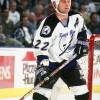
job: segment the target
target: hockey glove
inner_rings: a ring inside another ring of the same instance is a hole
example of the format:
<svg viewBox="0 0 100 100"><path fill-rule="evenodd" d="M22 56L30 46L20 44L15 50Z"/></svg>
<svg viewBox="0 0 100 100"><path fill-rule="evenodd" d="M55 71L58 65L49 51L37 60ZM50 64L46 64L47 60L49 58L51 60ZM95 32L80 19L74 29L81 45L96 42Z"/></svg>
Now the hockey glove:
<svg viewBox="0 0 100 100"><path fill-rule="evenodd" d="M46 80L50 80L48 79L47 78L47 77L49 73L49 67L48 69L49 64L49 60L47 59L39 60L42 58L37 59L38 61L36 71L36 76L39 81L41 81L45 79ZM41 57L40 55L39 57ZM43 59L43 56L42 57ZM44 58L45 58L45 57L44 56Z"/></svg>
<svg viewBox="0 0 100 100"><path fill-rule="evenodd" d="M77 58L75 59L78 59L84 56L86 56L87 53L88 55L88 42L86 41L78 41L76 45L76 47L74 51L77 55Z"/></svg>

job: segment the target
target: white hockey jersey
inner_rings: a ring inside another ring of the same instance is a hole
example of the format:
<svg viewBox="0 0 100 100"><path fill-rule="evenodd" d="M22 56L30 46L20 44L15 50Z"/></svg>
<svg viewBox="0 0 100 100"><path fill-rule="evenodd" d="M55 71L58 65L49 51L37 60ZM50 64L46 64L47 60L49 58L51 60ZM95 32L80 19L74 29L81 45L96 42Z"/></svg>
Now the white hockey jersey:
<svg viewBox="0 0 100 100"><path fill-rule="evenodd" d="M53 62L60 62L64 60L68 60L71 56L73 56L76 43L77 43L77 39L78 33L82 32L81 33L81 35L83 30L86 30L86 28L84 24L84 19L77 13L70 11L69 13L68 22L67 20L67 24L65 27L63 24L56 16L57 15L53 14L44 19L41 23L37 31L36 32L36 33L33 44L35 51L37 55L46 55L48 56L50 61Z"/></svg>

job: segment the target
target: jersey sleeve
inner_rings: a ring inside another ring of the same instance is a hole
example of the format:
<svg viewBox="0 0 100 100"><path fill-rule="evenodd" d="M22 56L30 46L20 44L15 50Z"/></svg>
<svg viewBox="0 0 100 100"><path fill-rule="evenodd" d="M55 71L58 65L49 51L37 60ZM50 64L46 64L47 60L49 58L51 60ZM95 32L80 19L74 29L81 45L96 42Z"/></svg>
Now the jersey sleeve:
<svg viewBox="0 0 100 100"><path fill-rule="evenodd" d="M83 38L83 40L88 39L90 38L91 34L89 34L89 32L85 24L84 20L82 16L80 16L79 31L78 32L78 40L81 35L81 38Z"/></svg>

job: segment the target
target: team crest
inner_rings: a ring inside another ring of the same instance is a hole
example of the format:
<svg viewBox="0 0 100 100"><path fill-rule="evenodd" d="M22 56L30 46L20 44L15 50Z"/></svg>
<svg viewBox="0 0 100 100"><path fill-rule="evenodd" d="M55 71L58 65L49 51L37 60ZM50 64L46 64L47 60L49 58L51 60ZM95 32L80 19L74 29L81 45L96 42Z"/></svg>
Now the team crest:
<svg viewBox="0 0 100 100"><path fill-rule="evenodd" d="M70 30L70 32L68 33L60 33L60 36L59 47L62 52L60 55L61 55L66 52L66 53L70 52L70 48L72 40L73 40L73 36L75 32L76 31Z"/></svg>
<svg viewBox="0 0 100 100"><path fill-rule="evenodd" d="M44 26L42 30L41 35L48 36L51 31L51 28L50 27L46 25L47 26Z"/></svg>
<svg viewBox="0 0 100 100"><path fill-rule="evenodd" d="M63 51L67 48L69 47L71 39L71 36L69 35L65 35L67 36L62 36L59 42L59 47L61 51Z"/></svg>

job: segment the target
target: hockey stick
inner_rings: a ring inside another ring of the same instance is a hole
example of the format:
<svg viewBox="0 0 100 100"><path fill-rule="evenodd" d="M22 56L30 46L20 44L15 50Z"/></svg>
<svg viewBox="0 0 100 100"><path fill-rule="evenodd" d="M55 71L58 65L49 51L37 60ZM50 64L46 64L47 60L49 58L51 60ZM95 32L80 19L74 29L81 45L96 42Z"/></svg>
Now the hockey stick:
<svg viewBox="0 0 100 100"><path fill-rule="evenodd" d="M73 55L70 59L66 61L60 66L56 69L48 76L45 78L43 79L45 80L43 80L30 90L23 96L18 100L24 100L24 97L31 93L33 90L37 89L47 81L58 72L63 68L69 63L77 57L76 53L75 55Z"/></svg>

